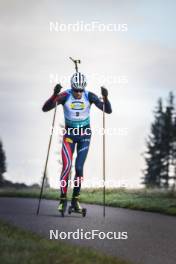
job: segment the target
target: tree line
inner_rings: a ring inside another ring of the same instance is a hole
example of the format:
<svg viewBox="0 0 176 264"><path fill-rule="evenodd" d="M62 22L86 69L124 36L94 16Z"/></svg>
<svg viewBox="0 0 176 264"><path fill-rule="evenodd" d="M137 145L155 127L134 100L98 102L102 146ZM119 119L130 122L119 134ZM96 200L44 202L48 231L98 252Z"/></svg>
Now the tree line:
<svg viewBox="0 0 176 264"><path fill-rule="evenodd" d="M150 134L147 139L146 144L147 149L144 155L146 167L144 170L143 181L142 183L147 187L151 187L164 188L168 189L170 187L175 187L176 181L176 110L175 106L174 93L170 92L165 106L164 106L162 98L159 98L156 108L154 112L154 120L151 126Z"/></svg>
<svg viewBox="0 0 176 264"><path fill-rule="evenodd" d="M5 180L4 179L3 175L6 171L6 158L5 151L4 151L2 142L0 139L0 186L2 186Z"/></svg>
<svg viewBox="0 0 176 264"><path fill-rule="evenodd" d="M0 140L0 188L8 188L12 187L17 189L24 188L36 188L34 189L40 188L40 184L35 183L31 185L27 185L24 183L19 183L17 182L15 183L5 179L4 176L4 174L7 170L7 166L5 150L4 151L2 140ZM45 188L50 188L49 180L47 174L45 180L44 184Z"/></svg>

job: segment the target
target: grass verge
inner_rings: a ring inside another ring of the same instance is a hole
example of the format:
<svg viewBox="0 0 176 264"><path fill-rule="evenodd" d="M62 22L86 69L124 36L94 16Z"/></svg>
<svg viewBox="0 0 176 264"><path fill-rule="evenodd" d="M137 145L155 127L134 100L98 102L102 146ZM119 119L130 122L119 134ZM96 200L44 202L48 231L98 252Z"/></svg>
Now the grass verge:
<svg viewBox="0 0 176 264"><path fill-rule="evenodd" d="M176 215L176 192L163 190L155 190L141 189L135 190L137 189L130 190L119 188L112 189L106 189L106 205L109 206L125 208L162 213L172 215ZM102 204L103 202L102 189L82 189L80 198L81 202L93 204ZM32 188L24 189L19 189L19 190L11 188L9 189L3 189L3 187L0 191L0 196L17 197L31 197L38 198L40 189L30 189ZM58 190L52 189L46 189L43 194L43 198L57 200L59 196ZM68 197L70 200L71 196L71 192L69 192Z"/></svg>
<svg viewBox="0 0 176 264"><path fill-rule="evenodd" d="M7 264L50 264L48 263L56 264L63 263L82 264L82 263L86 264L90 263L101 264L105 264L109 263L116 264L128 264L128 262L112 257L101 254L93 250L81 247L69 245L63 242L59 242L48 240L32 233L25 231L13 226L0 221L0 263Z"/></svg>

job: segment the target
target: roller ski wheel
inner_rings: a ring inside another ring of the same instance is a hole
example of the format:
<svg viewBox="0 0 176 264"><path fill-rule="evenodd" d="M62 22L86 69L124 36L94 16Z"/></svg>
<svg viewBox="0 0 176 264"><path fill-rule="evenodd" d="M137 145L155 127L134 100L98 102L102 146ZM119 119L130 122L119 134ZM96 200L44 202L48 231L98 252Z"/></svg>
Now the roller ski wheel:
<svg viewBox="0 0 176 264"><path fill-rule="evenodd" d="M75 207L69 206L68 210L68 214L71 215L71 213L77 213L82 215L82 217L85 217L87 212L87 209L86 208L78 209L80 210L73 208Z"/></svg>
<svg viewBox="0 0 176 264"><path fill-rule="evenodd" d="M87 210L88 209L84 208L82 210L82 216L85 217L87 212Z"/></svg>
<svg viewBox="0 0 176 264"><path fill-rule="evenodd" d="M67 207L67 200L65 199L61 199L60 203L58 207L58 211L60 212L62 217L66 216L65 215L65 214Z"/></svg>
<svg viewBox="0 0 176 264"><path fill-rule="evenodd" d="M75 213L82 214L83 217L85 217L87 212L87 209L85 208L81 208L80 204L77 198L73 198L71 204L68 209L68 214L70 215L71 213Z"/></svg>
<svg viewBox="0 0 176 264"><path fill-rule="evenodd" d="M72 212L72 206L69 206L68 211L69 216Z"/></svg>

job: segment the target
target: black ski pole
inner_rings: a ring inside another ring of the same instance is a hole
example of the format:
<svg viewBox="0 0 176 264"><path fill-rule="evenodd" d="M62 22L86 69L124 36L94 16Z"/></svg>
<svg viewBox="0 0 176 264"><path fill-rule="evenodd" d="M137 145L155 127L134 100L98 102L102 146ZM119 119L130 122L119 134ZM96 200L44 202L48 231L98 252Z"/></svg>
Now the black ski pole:
<svg viewBox="0 0 176 264"><path fill-rule="evenodd" d="M105 184L106 176L105 178L106 174L106 165L105 161L106 163L105 150L105 104L103 100L103 215L105 218L105 204L106 200L105 197L106 193Z"/></svg>
<svg viewBox="0 0 176 264"><path fill-rule="evenodd" d="M43 176L41 188L40 193L39 200L38 204L37 213L36 212L37 216L38 216L40 209L40 205L42 197L43 192L44 182L46 177L46 173L48 161L50 150L52 139L54 127L56 114L57 106L57 101L56 103L53 117L52 126L50 137L49 141L47 154L45 164Z"/></svg>

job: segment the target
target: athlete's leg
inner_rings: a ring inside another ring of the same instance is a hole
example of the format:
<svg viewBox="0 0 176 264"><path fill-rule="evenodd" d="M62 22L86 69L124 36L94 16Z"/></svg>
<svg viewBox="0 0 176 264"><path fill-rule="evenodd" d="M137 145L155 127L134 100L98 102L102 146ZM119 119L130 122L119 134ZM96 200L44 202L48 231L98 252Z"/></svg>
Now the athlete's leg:
<svg viewBox="0 0 176 264"><path fill-rule="evenodd" d="M63 166L61 175L60 179L61 191L61 197L66 197L68 184L68 180L72 164L72 158L75 146L75 144L72 139L67 136L64 136L63 140L62 151L62 158Z"/></svg>
<svg viewBox="0 0 176 264"><path fill-rule="evenodd" d="M77 156L75 164L75 172L76 170L75 179L75 186L73 190L73 197L75 197L79 196L80 191L81 187L81 181L83 177L83 167L88 153L90 142L90 136L86 136L86 137L81 136L81 139L78 141L77 146Z"/></svg>

